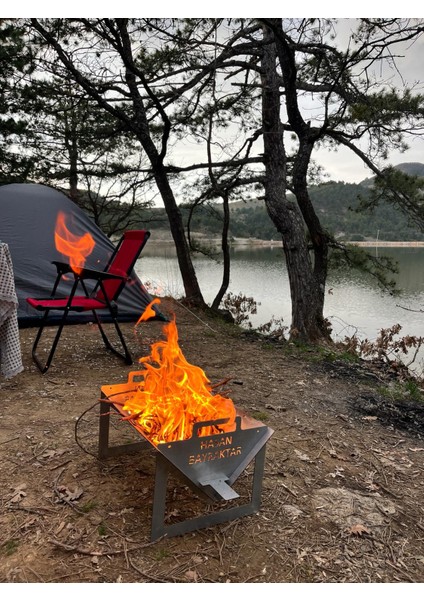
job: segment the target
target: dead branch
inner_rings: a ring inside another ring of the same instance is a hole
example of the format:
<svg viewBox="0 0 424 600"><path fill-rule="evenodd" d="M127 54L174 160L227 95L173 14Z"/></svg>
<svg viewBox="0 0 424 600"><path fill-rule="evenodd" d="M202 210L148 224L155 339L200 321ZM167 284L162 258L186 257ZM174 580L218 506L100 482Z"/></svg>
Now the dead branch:
<svg viewBox="0 0 424 600"><path fill-rule="evenodd" d="M163 579L152 576L144 572L135 565L132 560L128 557L129 562L133 569L145 578L158 583L175 582L183 583L187 583L185 580L174 577L164 578Z"/></svg>
<svg viewBox="0 0 424 600"><path fill-rule="evenodd" d="M158 540L144 544L131 548L124 547L123 549L111 550L104 552L86 549L78 546L74 546L67 544L62 543L55 539L52 539L48 541L54 545L64 550L90 556L95 556L99 557L104 556L109 556L122 554L127 555L127 553L136 550L144 549L151 546L155 544L161 540Z"/></svg>
<svg viewBox="0 0 424 600"><path fill-rule="evenodd" d="M17 506L13 506L9 505L7 508L11 511L22 511L27 512L31 514L35 514L43 516L44 513L56 513L57 511L53 509L50 509L42 507L31 507Z"/></svg>
<svg viewBox="0 0 424 600"><path fill-rule="evenodd" d="M0 445L5 444L11 442L20 438L20 436L15 436L17 437L11 438L2 442L0 442Z"/></svg>

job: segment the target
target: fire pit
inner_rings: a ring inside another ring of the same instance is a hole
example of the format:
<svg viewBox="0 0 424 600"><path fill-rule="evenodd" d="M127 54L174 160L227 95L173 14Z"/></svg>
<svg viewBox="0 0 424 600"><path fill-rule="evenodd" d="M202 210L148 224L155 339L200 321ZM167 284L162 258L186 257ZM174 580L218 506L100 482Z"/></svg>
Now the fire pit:
<svg viewBox="0 0 424 600"><path fill-rule="evenodd" d="M140 448L155 449L156 461L151 540L164 536L174 536L251 514L259 510L265 457L265 444L274 432L261 423L241 413L227 396L219 394L216 390L226 381L212 387L202 368L191 364L186 360L179 345L176 324L174 319L163 328L167 339L151 345L151 355L140 359L143 370L131 372L125 384L109 385L101 387L99 445L99 457L103 458ZM200 497L217 502L235 501L240 495L231 487L251 461L255 462L249 503L226 508L178 523L165 525L166 493L169 473L177 473ZM134 444L109 446L110 408L120 413L121 417L139 433L142 439ZM148 319L153 303L160 302L156 298L146 309L138 322Z"/></svg>
<svg viewBox="0 0 424 600"><path fill-rule="evenodd" d="M101 388L99 440L99 459L137 450L155 449L155 480L152 517L151 542L163 536L172 537L256 513L260 508L265 456L266 443L273 434L273 430L256 420L236 410L234 430L216 434L199 435L203 428L215 427L219 429L224 423L225 419L196 423L193 428L193 434L189 439L155 444L148 438L140 425L123 407L137 391L137 382L143 379L144 371L130 373L126 384L106 385ZM201 497L214 501L227 502L239 498L239 494L231 487L253 460L254 464L250 501L244 504L230 507L226 506L214 512L173 524L165 524L167 483L169 473L176 473L193 490ZM117 411L140 435L142 439L137 443L109 446L109 431L111 408Z"/></svg>

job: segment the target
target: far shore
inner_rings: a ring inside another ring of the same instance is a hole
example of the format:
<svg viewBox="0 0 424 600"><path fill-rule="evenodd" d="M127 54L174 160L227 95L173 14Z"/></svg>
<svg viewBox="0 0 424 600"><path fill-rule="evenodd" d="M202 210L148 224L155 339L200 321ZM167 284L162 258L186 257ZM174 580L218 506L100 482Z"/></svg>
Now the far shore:
<svg viewBox="0 0 424 600"><path fill-rule="evenodd" d="M345 242L346 244L364 247L424 247L424 241L389 241L378 240L374 241L351 241ZM251 238L234 238L229 243L230 246L252 246L275 247L282 247L282 242L277 240L262 240ZM148 245L155 243L160 244L174 243L171 237L156 237L153 231ZM205 244L220 244L220 240L216 238L202 238L198 240Z"/></svg>
<svg viewBox="0 0 424 600"><path fill-rule="evenodd" d="M367 247L424 247L424 241L410 241L406 242L398 241L368 241L366 242L347 242L348 244Z"/></svg>

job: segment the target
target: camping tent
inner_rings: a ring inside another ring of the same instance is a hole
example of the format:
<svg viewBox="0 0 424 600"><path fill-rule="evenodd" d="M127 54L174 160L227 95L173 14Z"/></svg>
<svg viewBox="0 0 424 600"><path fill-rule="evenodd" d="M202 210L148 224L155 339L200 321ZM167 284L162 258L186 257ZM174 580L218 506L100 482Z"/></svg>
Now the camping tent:
<svg viewBox="0 0 424 600"><path fill-rule="evenodd" d="M19 303L18 312L19 327L34 326L40 321L41 314L30 307L26 301L26 297L49 297L56 275L56 269L52 261L68 261L56 250L54 236L57 216L60 211L65 213L67 226L74 234L79 236L89 232L95 240L94 250L86 259L86 267L103 270L114 248L114 244L81 209L64 194L52 188L38 184L10 184L0 186L0 241L8 244L12 259L16 291ZM134 271L120 296L118 306L118 321L136 321L152 299ZM60 294L68 295L73 281L69 279L61 282L58 290ZM80 313L73 318L73 322L86 322L93 319L91 313ZM60 317L56 310L50 320L55 321ZM157 319L166 320L160 312L156 311ZM99 310L99 314L106 323L108 317Z"/></svg>

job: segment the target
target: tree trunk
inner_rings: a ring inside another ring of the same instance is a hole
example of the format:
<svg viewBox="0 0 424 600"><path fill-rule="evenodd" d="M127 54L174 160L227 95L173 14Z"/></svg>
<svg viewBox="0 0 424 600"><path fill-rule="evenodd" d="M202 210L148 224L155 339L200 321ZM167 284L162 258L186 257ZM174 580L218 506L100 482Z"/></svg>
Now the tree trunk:
<svg viewBox="0 0 424 600"><path fill-rule="evenodd" d="M230 253L228 241L228 237L230 218L230 213L228 195L229 194L225 193L222 195L223 199L223 206L224 218L221 239L221 245L223 256L223 274L221 286L212 304L212 308L218 310L222 300L228 288L230 280Z"/></svg>
<svg viewBox="0 0 424 600"><path fill-rule="evenodd" d="M65 146L68 152L69 164L69 182L70 196L73 201L78 204L79 197L78 192L78 159L79 155L78 146L77 135L74 121L75 117L74 113L71 109L70 116L65 115L64 122L64 130Z"/></svg>
<svg viewBox="0 0 424 600"><path fill-rule="evenodd" d="M150 161L154 178L160 192L169 221L171 233L175 244L178 262L184 286L187 301L198 306L206 306L200 288L191 258L190 251L184 228L182 216L175 199L163 162L166 151L167 130L170 126L165 113L162 108L162 116L164 123L163 143L161 152L159 152L152 138L143 100L139 92L135 76L136 70L133 57L131 43L127 28L127 19L118 19L117 24L122 40L122 53L123 61L126 67L125 77L131 96L133 111L132 125L139 141Z"/></svg>
<svg viewBox="0 0 424 600"><path fill-rule="evenodd" d="M264 28L264 53L262 61L262 115L264 139L264 162L266 171L265 184L265 202L268 213L282 238L290 287L292 310L292 319L289 338L310 342L316 342L323 339L328 339L328 333L323 316L323 294L318 281L314 274L314 269L305 234L305 225L297 204L287 198L286 177L287 159L284 146L283 133L280 120L280 96L276 65L276 49L270 29Z"/></svg>
<svg viewBox="0 0 424 600"><path fill-rule="evenodd" d="M206 306L200 288L191 258L190 251L185 232L181 211L176 203L174 195L169 183L167 175L162 165L156 165L153 169L156 182L163 201L168 218L171 232L175 245L179 267L183 281L186 300L190 303L200 307Z"/></svg>

